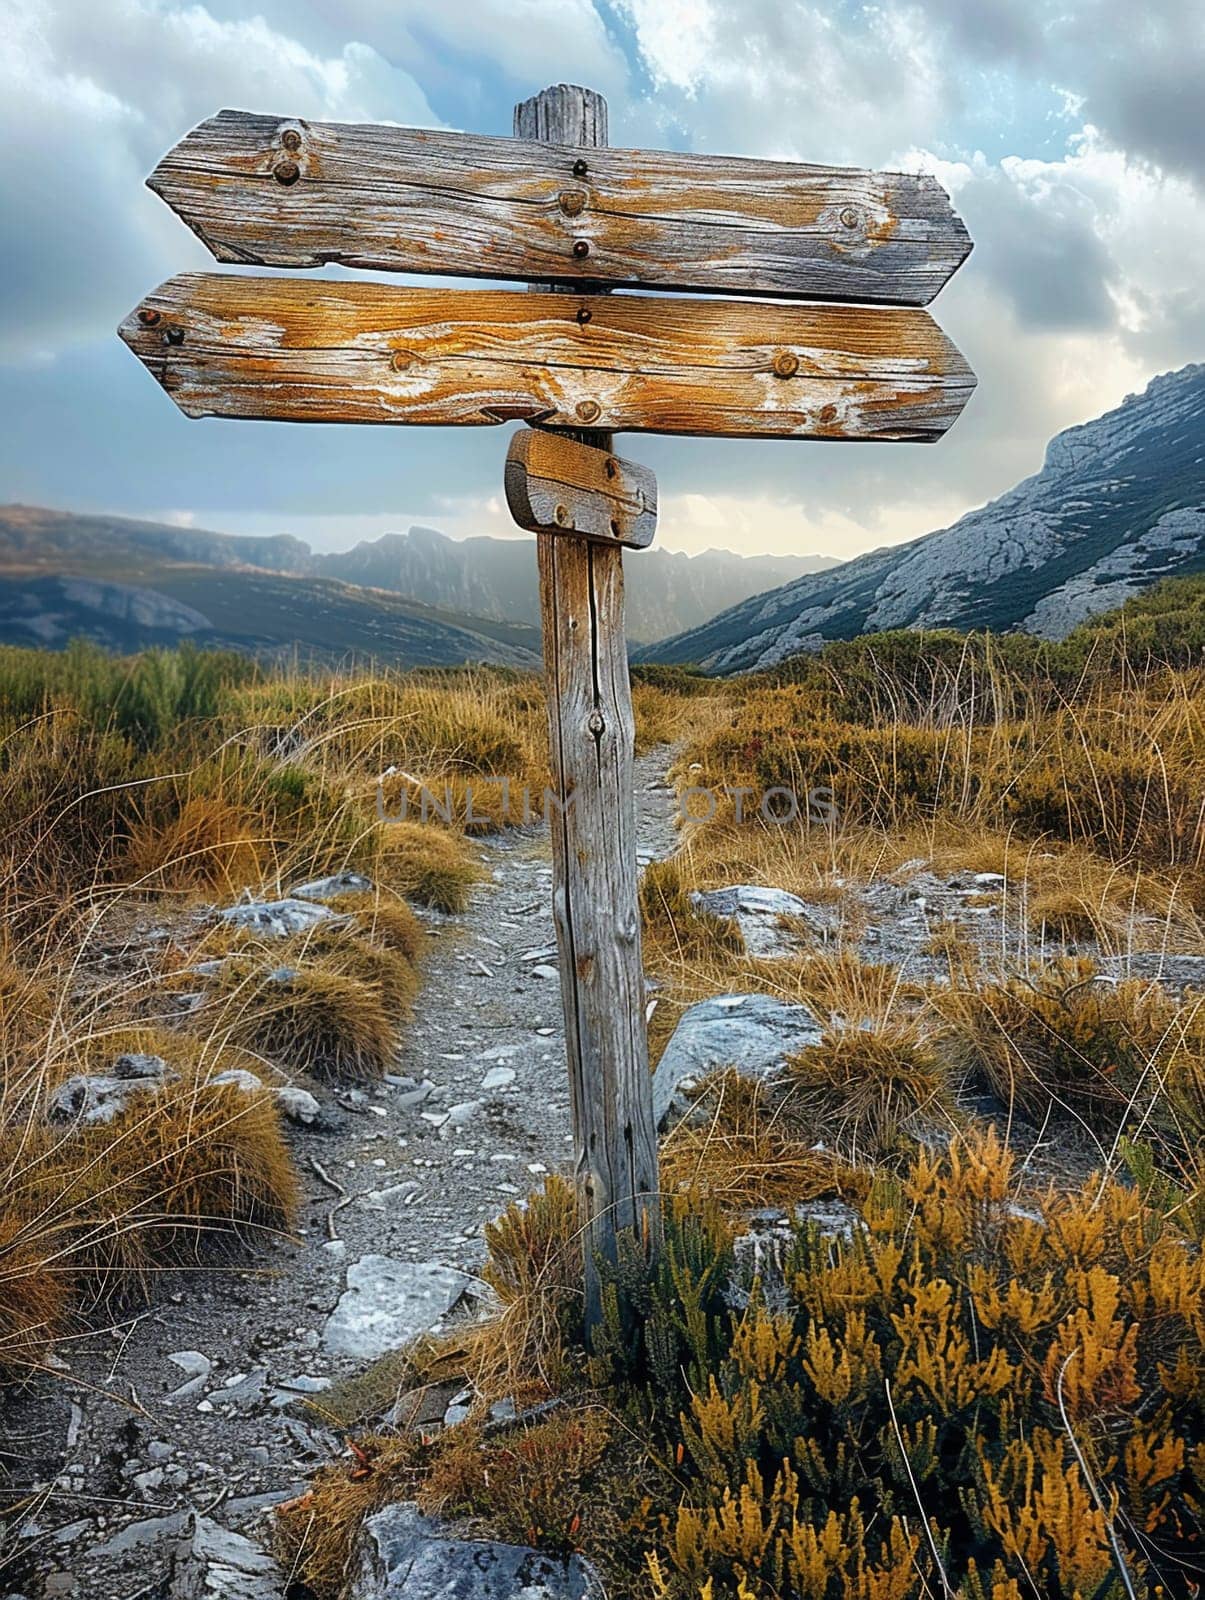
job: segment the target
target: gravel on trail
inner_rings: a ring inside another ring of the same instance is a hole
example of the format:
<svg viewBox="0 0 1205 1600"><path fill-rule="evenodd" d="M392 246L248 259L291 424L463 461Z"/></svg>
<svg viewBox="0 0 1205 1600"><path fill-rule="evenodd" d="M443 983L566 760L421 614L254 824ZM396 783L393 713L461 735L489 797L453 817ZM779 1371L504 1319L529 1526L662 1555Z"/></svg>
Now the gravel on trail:
<svg viewBox="0 0 1205 1600"><path fill-rule="evenodd" d="M67 1370L17 1403L7 1431L10 1485L53 1486L53 1493L23 1526L12 1579L0 1571L0 1594L128 1600L166 1595L172 1538L186 1534L191 1509L231 1531L262 1540L272 1505L304 1490L307 1473L343 1443L304 1402L366 1364L392 1326L407 1326L408 1303L392 1325L382 1308L339 1304L362 1257L389 1257L393 1286L418 1291L436 1327L454 1288L487 1294L474 1276L484 1256L482 1225L571 1159L569 1101L551 900L552 880L547 829L531 828L491 837L478 844L485 875L462 915L423 914L427 935L423 984L390 1081L358 1090L321 1089L320 1099L334 1114L334 1129L288 1127L306 1196L296 1239L271 1238L253 1259L164 1282L151 1305L112 1328L59 1348ZM636 761L638 848L642 863L673 851L675 796L664 777L669 752L660 747Z"/></svg>

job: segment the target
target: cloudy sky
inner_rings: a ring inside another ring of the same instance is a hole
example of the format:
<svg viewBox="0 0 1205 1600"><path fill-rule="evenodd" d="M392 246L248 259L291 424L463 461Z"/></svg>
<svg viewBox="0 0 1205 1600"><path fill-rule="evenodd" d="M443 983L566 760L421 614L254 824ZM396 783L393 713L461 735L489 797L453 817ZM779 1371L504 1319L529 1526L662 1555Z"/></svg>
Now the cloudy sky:
<svg viewBox="0 0 1205 1600"><path fill-rule="evenodd" d="M307 427L184 419L116 339L113 328L144 292L175 271L213 264L194 238L142 184L158 157L193 124L223 106L315 119L378 120L509 134L512 102L555 80L585 82L609 96L612 143L934 171L952 192L977 248L932 309L975 367L981 387L950 436L933 447L631 439L623 448L656 468L662 491L661 541L672 548L850 554L942 526L1038 467L1050 433L1109 408L1156 373L1205 356L1205 149L1199 110L1205 71L1205 7L1192 0L875 0L203 0L0 0L5 45L0 57L0 298L0 499L184 521L239 532L291 531L329 549L419 520L457 534L509 531L499 496L504 430Z"/></svg>

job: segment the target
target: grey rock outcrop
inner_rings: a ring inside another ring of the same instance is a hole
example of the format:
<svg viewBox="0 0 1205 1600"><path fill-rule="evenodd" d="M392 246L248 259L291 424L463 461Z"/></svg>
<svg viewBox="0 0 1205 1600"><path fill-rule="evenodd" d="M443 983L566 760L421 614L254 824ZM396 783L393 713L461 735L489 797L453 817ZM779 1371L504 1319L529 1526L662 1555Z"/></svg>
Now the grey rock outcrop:
<svg viewBox="0 0 1205 1600"><path fill-rule="evenodd" d="M404 1502L386 1508L367 1520L359 1549L359 1568L349 1592L349 1600L603 1600L603 1588L588 1565L578 1555L562 1560L529 1548L451 1536L421 1514L412 1503Z"/></svg>
<svg viewBox="0 0 1205 1600"><path fill-rule="evenodd" d="M654 1115L658 1128L667 1120L680 1091L712 1072L729 1067L749 1077L766 1078L780 1069L789 1057L819 1042L823 1032L820 1022L806 1006L786 1003L762 994L716 996L689 1007L680 1018L656 1068L653 1084Z"/></svg>
<svg viewBox="0 0 1205 1600"><path fill-rule="evenodd" d="M317 900L287 897L273 902L250 902L226 908L219 913L220 919L231 926L268 937L283 938L306 930L319 922L333 920L337 915Z"/></svg>
<svg viewBox="0 0 1205 1600"><path fill-rule="evenodd" d="M692 893L691 900L696 910L705 914L735 921L741 933L747 954L755 958L772 959L788 955L799 946L799 939L789 925L791 920L805 924L813 931L824 932L807 903L795 895L780 889L755 885L736 885Z"/></svg>

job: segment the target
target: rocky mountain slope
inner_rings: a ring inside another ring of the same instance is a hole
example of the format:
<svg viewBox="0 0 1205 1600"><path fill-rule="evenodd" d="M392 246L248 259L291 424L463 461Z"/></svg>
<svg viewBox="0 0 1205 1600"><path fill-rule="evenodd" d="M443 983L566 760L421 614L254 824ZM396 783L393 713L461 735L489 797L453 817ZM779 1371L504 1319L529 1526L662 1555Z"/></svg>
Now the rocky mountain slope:
<svg viewBox="0 0 1205 1600"><path fill-rule="evenodd" d="M293 536L245 537L169 525L15 505L0 508L0 587L6 612L28 605L38 612L38 590L17 593L39 577L90 578L162 593L164 575L186 567L230 571L247 569L387 591L419 606L457 617L539 628L537 571L532 540L479 537L458 542L426 526L360 543L348 551L320 554ZM638 580L628 585L627 626L631 638L649 642L703 624L724 606L836 563L825 556L749 557L717 549L693 556L656 549L639 554ZM299 608L314 603L300 587L295 594ZM141 642L159 642L151 631Z"/></svg>
<svg viewBox="0 0 1205 1600"><path fill-rule="evenodd" d="M900 627L1023 629L1057 639L1092 614L1111 608L1163 576L1205 570L1205 365L1197 364L1154 379L1145 391L1093 421L1068 429L1050 441L1041 471L950 527L902 545L867 553L831 572L806 577L732 607L707 623L642 652L647 660L697 663L719 674L764 667L832 640Z"/></svg>
<svg viewBox="0 0 1205 1600"><path fill-rule="evenodd" d="M414 526L405 534L389 534L346 551L316 558L322 572L348 581L394 590L437 607L500 619L539 623L539 610L535 562L529 541L482 538L454 541L430 527ZM727 550L710 550L695 556L654 548L631 559L626 597L627 628L631 639L651 641L703 624L721 608L809 573L837 565L831 558L811 556L744 556Z"/></svg>
<svg viewBox="0 0 1205 1600"><path fill-rule="evenodd" d="M450 614L384 593L326 579L271 573L254 569L181 566L158 570L151 583L135 581L118 569L115 577L60 575L13 576L0 571L0 643L57 649L80 637L122 654L156 646L171 647L186 640L200 647L239 650L265 659L282 657L329 663L370 659L403 667L450 666L473 661L532 668L541 660L538 628Z"/></svg>

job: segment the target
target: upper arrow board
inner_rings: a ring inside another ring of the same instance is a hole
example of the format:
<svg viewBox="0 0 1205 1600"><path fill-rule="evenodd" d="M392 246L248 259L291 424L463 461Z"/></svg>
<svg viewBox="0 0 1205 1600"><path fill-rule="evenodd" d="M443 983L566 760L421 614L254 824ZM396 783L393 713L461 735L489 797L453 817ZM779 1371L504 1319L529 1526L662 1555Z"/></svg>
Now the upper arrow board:
<svg viewBox="0 0 1205 1600"><path fill-rule="evenodd" d="M120 334L186 414L296 421L482 425L521 418L548 426L698 435L928 441L943 435L965 405L975 381L962 356L926 312L651 297L400 288L381 284L187 273L166 282L121 324Z"/></svg>
<svg viewBox="0 0 1205 1600"><path fill-rule="evenodd" d="M927 305L970 252L971 240L942 187L930 176L654 151L582 148L514 139L387 126L318 123L225 110L196 128L162 160L147 182L222 261L297 268L336 263L362 268L548 282L903 305Z"/></svg>

